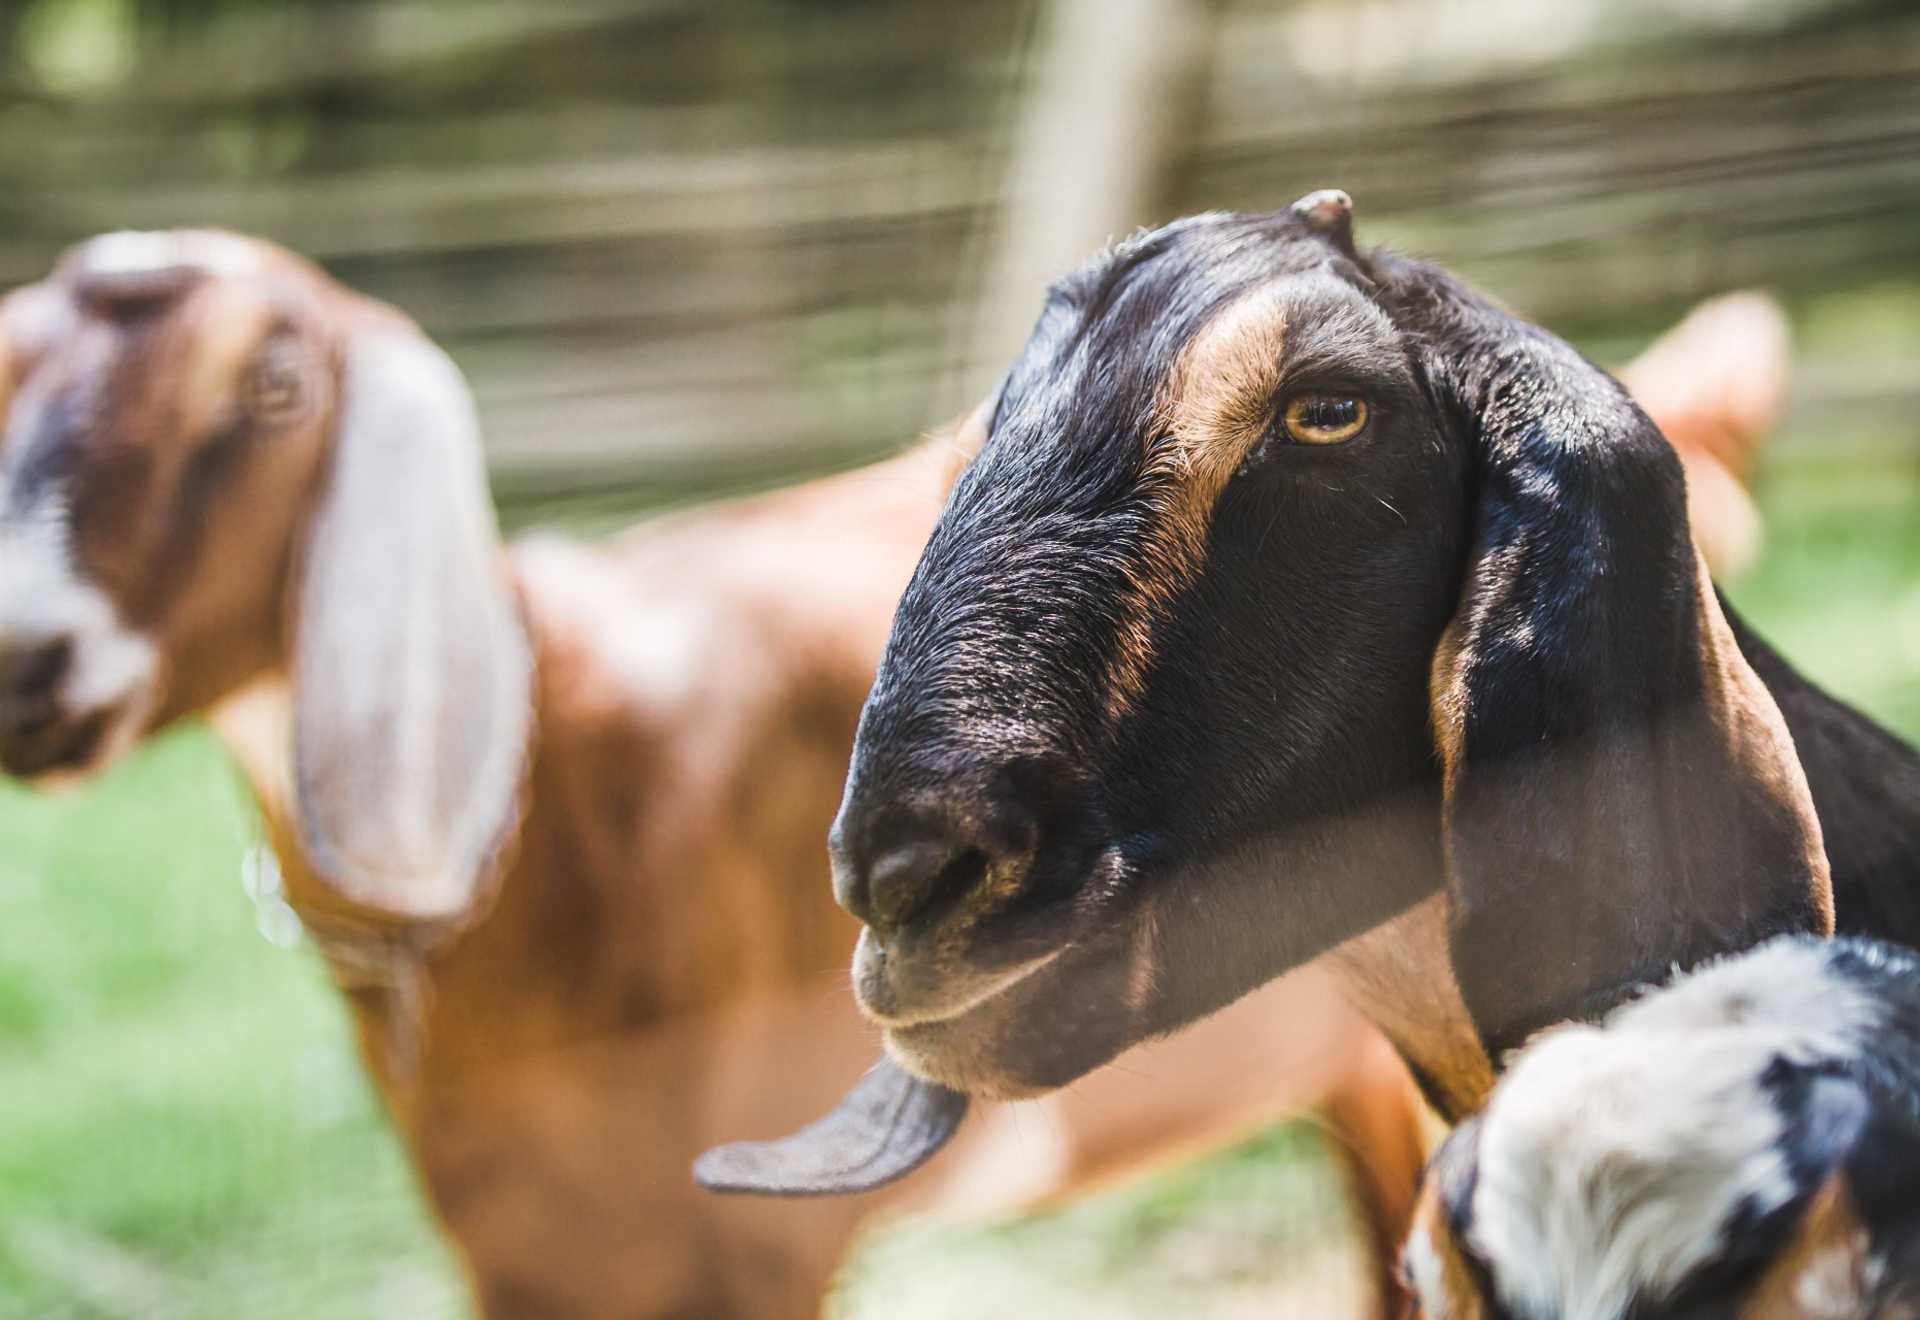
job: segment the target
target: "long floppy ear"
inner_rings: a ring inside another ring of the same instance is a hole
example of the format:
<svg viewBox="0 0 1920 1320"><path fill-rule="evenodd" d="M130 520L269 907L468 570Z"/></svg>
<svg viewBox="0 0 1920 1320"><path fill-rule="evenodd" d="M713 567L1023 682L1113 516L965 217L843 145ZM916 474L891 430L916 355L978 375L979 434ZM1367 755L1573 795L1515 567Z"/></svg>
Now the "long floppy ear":
<svg viewBox="0 0 1920 1320"><path fill-rule="evenodd" d="M485 479L472 398L452 361L412 328L384 326L359 333L346 349L339 426L294 585L294 751L300 841L316 874L352 907L406 919L443 920L459 917L488 879L513 818L528 745L532 672L529 648L510 589Z"/></svg>
<svg viewBox="0 0 1920 1320"><path fill-rule="evenodd" d="M1455 970L1483 1041L1495 1059L1540 1026L1605 1010L1632 986L1716 952L1741 949L1782 930L1832 931L1831 891L1818 821L1792 741L1773 699L1742 657L1689 534L1682 472L1670 445L1618 384L1557 339L1446 284L1438 300L1431 375L1462 416L1476 457L1475 531L1458 610L1435 657L1433 676L1434 723L1445 774L1445 811Z"/></svg>

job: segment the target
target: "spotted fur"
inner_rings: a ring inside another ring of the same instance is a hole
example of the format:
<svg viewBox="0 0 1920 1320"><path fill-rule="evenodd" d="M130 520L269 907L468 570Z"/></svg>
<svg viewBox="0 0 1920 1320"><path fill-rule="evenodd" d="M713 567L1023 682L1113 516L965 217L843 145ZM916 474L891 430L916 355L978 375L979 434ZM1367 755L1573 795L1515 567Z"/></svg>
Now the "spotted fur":
<svg viewBox="0 0 1920 1320"><path fill-rule="evenodd" d="M1496 1090L1485 1113L1455 1133L1437 1157L1404 1263L1431 1320L1488 1315L1527 1320L1661 1320L1717 1315L1803 1320L1904 1316L1920 1301L1920 1211L1910 1193L1920 1169L1920 963L1903 951L1868 943L1781 939L1742 956L1717 962L1613 1013L1602 1026L1567 1026L1547 1032L1520 1055Z"/></svg>

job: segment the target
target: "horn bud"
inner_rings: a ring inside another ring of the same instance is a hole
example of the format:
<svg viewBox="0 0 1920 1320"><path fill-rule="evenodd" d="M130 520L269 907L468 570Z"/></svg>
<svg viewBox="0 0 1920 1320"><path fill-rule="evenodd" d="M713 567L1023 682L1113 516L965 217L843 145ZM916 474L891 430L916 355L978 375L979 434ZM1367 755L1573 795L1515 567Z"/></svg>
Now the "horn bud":
<svg viewBox="0 0 1920 1320"><path fill-rule="evenodd" d="M1352 230L1353 202L1349 194L1340 189L1323 189L1308 194L1294 203L1290 210L1312 232L1327 239L1344 254L1350 257L1355 255Z"/></svg>

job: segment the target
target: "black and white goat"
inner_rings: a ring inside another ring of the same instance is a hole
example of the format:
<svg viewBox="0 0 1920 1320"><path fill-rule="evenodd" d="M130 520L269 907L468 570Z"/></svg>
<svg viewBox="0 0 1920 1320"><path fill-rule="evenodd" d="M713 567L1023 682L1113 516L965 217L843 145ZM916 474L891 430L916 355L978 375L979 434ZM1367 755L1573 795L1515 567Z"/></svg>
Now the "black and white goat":
<svg viewBox="0 0 1920 1320"><path fill-rule="evenodd" d="M1432 1163L1402 1267L1429 1320L1662 1320L1749 1317L1771 1320L1883 1320L1920 1315L1920 958L1887 944L1784 936L1747 954L1717 962L1617 1011L1601 1026L1575 1025L1547 1031L1517 1057L1482 1115L1457 1128Z"/></svg>

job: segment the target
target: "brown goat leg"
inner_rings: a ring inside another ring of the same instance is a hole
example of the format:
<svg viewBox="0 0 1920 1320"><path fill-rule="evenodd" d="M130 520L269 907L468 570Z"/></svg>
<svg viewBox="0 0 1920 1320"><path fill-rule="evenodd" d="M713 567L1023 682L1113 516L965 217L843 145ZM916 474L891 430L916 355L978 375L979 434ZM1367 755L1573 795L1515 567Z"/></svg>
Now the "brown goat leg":
<svg viewBox="0 0 1920 1320"><path fill-rule="evenodd" d="M1335 1156L1354 1204L1358 1225L1364 1240L1374 1303L1380 1316L1403 1315L1409 1299L1394 1263L1413 1214L1428 1146L1441 1127L1426 1105L1399 1055L1380 1037L1370 1034L1359 1043L1362 1056L1320 1103L1319 1114L1335 1147Z"/></svg>

